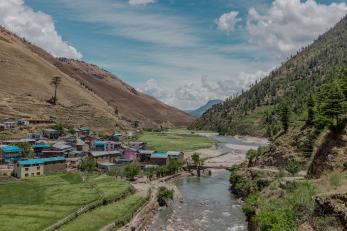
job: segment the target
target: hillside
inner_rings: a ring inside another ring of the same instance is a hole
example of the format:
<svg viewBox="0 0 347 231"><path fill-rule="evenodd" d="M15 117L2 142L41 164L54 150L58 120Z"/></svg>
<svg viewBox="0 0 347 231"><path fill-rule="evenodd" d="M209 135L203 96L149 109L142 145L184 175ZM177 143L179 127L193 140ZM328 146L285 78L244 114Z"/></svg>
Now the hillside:
<svg viewBox="0 0 347 231"><path fill-rule="evenodd" d="M202 106L197 109L193 110L190 110L186 111L186 112L195 117L199 117L203 114L213 106L217 104L219 104L223 102L224 101L220 100L216 99L217 100L209 100L206 104Z"/></svg>
<svg viewBox="0 0 347 231"><path fill-rule="evenodd" d="M4 100L0 101L0 118L13 117L21 117L37 119L53 118L57 121L67 122L77 125L84 125L99 129L106 129L125 128L137 121L143 126L156 127L162 124L169 126L184 126L189 124L192 120L188 114L166 105L151 97L138 92L133 88L124 83L112 74L101 69L94 65L78 61L55 58L40 48L29 43L3 28L0 28L0 64L1 74L0 97ZM52 76L62 76L62 82L58 89L58 105L52 106L46 102L53 94L54 89L50 84Z"/></svg>
<svg viewBox="0 0 347 231"><path fill-rule="evenodd" d="M266 136L267 129L264 123L264 116L265 112L277 114L275 113L282 102L287 101L292 111L292 122L303 120L307 112L306 107L307 101L310 95L315 93L323 83L328 82L334 77L334 72L342 66L347 65L347 18L343 18L336 26L320 37L307 47L304 48L277 69L271 72L271 74L234 99L230 98L223 103L213 107L203 115L200 119L196 121L193 127L199 129L205 129L214 130L224 134L240 134L247 135ZM278 126L275 125L273 129L278 131Z"/></svg>

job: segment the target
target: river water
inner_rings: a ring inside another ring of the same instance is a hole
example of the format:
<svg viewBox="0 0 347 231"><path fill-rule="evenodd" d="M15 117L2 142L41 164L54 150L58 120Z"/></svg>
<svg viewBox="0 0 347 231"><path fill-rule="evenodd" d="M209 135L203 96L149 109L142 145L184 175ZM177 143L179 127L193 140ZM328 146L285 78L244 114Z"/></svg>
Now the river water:
<svg viewBox="0 0 347 231"><path fill-rule="evenodd" d="M176 185L181 194L182 200L175 200L170 207L162 208L157 215L148 230L153 231L159 231L163 230L172 231L240 231L247 230L247 222L240 205L233 195L229 192L229 172L225 170L213 170L211 176L197 177L190 177L177 180ZM245 146L250 148L254 148L265 143L254 142L248 140L236 139L232 137L210 136L211 139L218 141L218 146L230 155L234 153L233 147L244 147L241 149L246 150Z"/></svg>

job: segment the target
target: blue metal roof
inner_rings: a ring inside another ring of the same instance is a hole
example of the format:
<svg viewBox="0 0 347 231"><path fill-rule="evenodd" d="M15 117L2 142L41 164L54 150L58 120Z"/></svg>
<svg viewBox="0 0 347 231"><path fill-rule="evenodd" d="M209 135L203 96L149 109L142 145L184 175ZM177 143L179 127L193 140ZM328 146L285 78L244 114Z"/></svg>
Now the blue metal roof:
<svg viewBox="0 0 347 231"><path fill-rule="evenodd" d="M51 157L49 158L44 158L34 159L19 161L17 162L21 165L26 165L43 164L49 162L59 161L63 161L66 159L63 157Z"/></svg>
<svg viewBox="0 0 347 231"><path fill-rule="evenodd" d="M90 129L86 127L83 127L78 130L82 131L90 131Z"/></svg>
<svg viewBox="0 0 347 231"><path fill-rule="evenodd" d="M106 142L104 141L97 140L99 141L95 141L95 145L97 146L101 145L105 145Z"/></svg>
<svg viewBox="0 0 347 231"><path fill-rule="evenodd" d="M166 152L156 152L152 154L151 153L151 158L168 158L168 153Z"/></svg>
<svg viewBox="0 0 347 231"><path fill-rule="evenodd" d="M22 151L19 147L15 146L5 145L1 145L0 148L3 152L20 152Z"/></svg>
<svg viewBox="0 0 347 231"><path fill-rule="evenodd" d="M48 148L51 146L48 144L40 143L42 144L38 144L34 145L34 148Z"/></svg>

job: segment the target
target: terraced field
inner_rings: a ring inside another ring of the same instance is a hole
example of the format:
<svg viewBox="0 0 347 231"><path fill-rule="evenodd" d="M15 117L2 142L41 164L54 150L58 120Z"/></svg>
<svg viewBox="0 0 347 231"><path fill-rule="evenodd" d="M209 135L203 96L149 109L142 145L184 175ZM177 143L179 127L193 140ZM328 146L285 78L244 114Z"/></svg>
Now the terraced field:
<svg viewBox="0 0 347 231"><path fill-rule="evenodd" d="M126 182L122 181L118 181L113 178L108 176L90 175L82 177L76 173L67 173L65 174L60 174L15 181L7 181L0 184L0 218L1 230L9 230L38 231L46 228L87 204L101 199L122 198L132 192L132 187Z"/></svg>

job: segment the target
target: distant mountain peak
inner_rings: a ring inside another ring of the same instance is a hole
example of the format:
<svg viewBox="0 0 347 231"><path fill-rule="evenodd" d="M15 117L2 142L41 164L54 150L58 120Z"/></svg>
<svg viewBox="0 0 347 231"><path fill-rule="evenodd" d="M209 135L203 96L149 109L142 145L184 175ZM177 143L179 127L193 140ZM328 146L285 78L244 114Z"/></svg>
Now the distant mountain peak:
<svg viewBox="0 0 347 231"><path fill-rule="evenodd" d="M218 104L222 103L223 101L219 99L211 99L213 100L209 100L206 104L202 106L197 109L193 110L187 110L186 112L195 117L199 117L204 114L204 113L215 105Z"/></svg>

